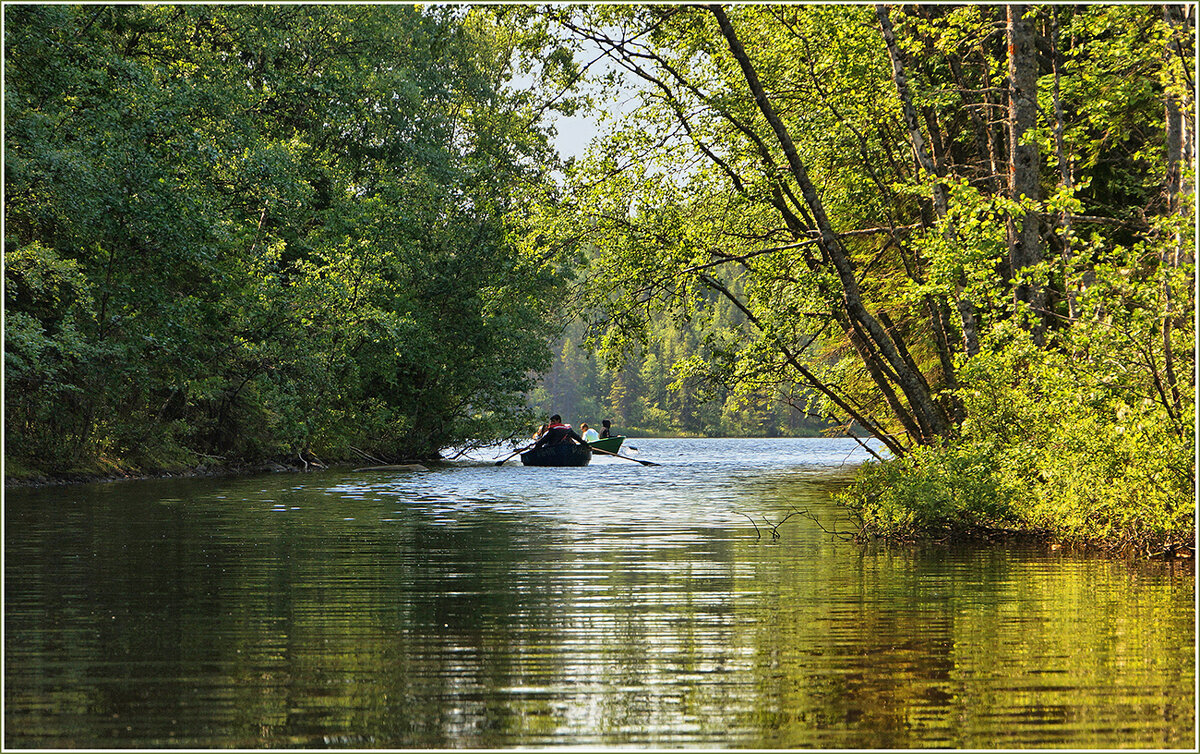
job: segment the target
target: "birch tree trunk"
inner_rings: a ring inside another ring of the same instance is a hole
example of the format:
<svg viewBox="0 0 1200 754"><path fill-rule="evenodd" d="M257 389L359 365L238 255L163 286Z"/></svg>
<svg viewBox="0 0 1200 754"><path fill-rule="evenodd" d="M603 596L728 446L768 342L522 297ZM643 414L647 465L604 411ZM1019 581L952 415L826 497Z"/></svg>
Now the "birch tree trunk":
<svg viewBox="0 0 1200 754"><path fill-rule="evenodd" d="M887 6L878 3L875 8L884 41L892 64L893 78L901 104L911 144L919 169L940 179L945 177L945 167L938 163L936 153L931 156L927 150L908 83L904 65L895 37ZM965 294L966 282L961 273L956 285L954 305L959 314L965 351L970 357L979 353L979 342L975 304ZM933 199L934 209L939 221L944 220L948 212L948 190L944 181L938 180L933 187ZM953 227L947 226L944 233L947 241L954 243L956 236Z"/></svg>
<svg viewBox="0 0 1200 754"><path fill-rule="evenodd" d="M1038 67L1033 26L1024 16L1027 7L1023 5L1007 5L1007 33L1009 82L1008 139L1009 152L1008 159L1010 198L1015 202L1036 202L1040 199L1038 146L1031 133L1037 126L1037 87ZM1010 273L1016 278L1013 292L1015 306L1029 305L1034 310L1032 320L1024 322L1038 344L1044 343L1043 313L1045 309L1045 291L1039 286L1019 279L1024 270L1042 260L1038 212L1030 208L1020 213L1010 211L1007 223Z"/></svg>
<svg viewBox="0 0 1200 754"><path fill-rule="evenodd" d="M1171 214L1186 216L1191 206L1191 187L1185 184L1184 175L1192 156L1193 136L1189 121L1184 114L1191 106L1181 102L1173 92L1167 91L1164 96L1167 207ZM1181 397L1179 392L1172 341L1175 320L1181 313L1176 310L1175 292L1168 280L1164 285L1165 308L1162 325L1165 376L1172 404L1178 413L1182 411ZM1182 7L1163 6L1163 18L1172 37L1167 48L1168 57L1181 57L1178 35L1186 32ZM1176 269L1190 261L1183 232L1178 230L1172 243L1163 248L1161 264Z"/></svg>

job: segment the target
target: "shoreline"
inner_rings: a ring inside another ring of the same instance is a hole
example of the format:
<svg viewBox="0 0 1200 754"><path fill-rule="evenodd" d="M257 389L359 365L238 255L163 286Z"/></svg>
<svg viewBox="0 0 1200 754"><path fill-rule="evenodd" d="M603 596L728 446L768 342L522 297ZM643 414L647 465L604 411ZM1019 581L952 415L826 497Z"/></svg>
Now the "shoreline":
<svg viewBox="0 0 1200 754"><path fill-rule="evenodd" d="M5 468L4 489L25 489L129 481L144 481L160 479L190 479L228 477L240 477L271 474L303 474L334 470L350 470L362 467L368 461L349 459L341 459L325 463L308 463L307 467L300 464L277 460L226 466L196 466L173 469L137 469L126 472L79 471L54 474L42 473L11 477ZM427 459L416 461L400 461L398 465L422 465L435 464L445 459Z"/></svg>
<svg viewBox="0 0 1200 754"><path fill-rule="evenodd" d="M37 488L126 481L143 481L157 479L175 479L246 476L271 473L308 473L301 465L289 466L278 463L263 463L236 467L196 467L178 470L138 470L125 473L81 472L67 472L59 474L39 474L26 477L10 477L6 472L4 478L4 489ZM348 465L339 463L325 467L330 468Z"/></svg>
<svg viewBox="0 0 1200 754"><path fill-rule="evenodd" d="M1148 553L1125 550L1114 544L1097 541L1072 541L1058 537L1044 529L1021 529L978 527L957 530L940 527L908 536L892 537L876 533L857 532L852 538L860 546L921 547L925 546L950 547L966 544L993 545L1007 543L1034 542L1043 544L1053 551L1095 553L1108 558L1130 561L1168 561L1185 562L1194 558L1195 545L1171 545L1160 552ZM302 474L362 468L363 459L340 459L326 463L308 463L307 467L297 463L277 460L226 466L193 466L176 469L132 470L125 473L109 472L67 472L53 475L39 474L22 477L10 477L5 468L4 489L27 489L127 481L131 482L170 479L229 478L271 474ZM396 466L437 464L445 458L401 461Z"/></svg>

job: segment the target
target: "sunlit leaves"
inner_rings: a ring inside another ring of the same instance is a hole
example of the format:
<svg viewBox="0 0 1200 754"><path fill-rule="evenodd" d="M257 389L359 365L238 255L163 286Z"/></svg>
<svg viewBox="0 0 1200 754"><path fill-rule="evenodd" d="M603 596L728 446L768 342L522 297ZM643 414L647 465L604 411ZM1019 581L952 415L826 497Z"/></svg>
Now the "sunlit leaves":
<svg viewBox="0 0 1200 754"><path fill-rule="evenodd" d="M1044 163L1021 191L1009 190L1008 65L1003 12L988 6L896 6L892 10L915 121L903 122L900 90L871 7L786 5L729 7L728 15L754 69L855 268L856 294L906 350L904 359L955 417L942 442L882 485L925 479L899 509L911 512L925 492L946 502L922 522L980 514L974 523L1044 525L1044 512L1060 504L1099 518L1139 509L1125 496L1162 466L1183 479L1192 401L1184 389L1194 371L1191 322L1180 314L1193 307L1189 177L1179 177L1188 150L1167 143L1164 104L1186 114L1173 133L1193 134L1192 92L1181 64L1191 51L1188 19L1164 20L1162 8L1146 6L1030 6L1024 16L1038 36L1039 122L1020 136L1023 144L1036 144ZM808 370L845 402L836 405L827 391L813 406L827 412L851 407L912 447L918 428L903 422L904 403L888 396L905 381L881 374L863 336L838 318L850 289L814 243L811 221L781 147L707 10L699 8L604 7L570 14L564 26L603 47L641 84L639 106L600 140L573 174L568 217L589 223L587 296L598 344L616 362L679 326L700 337L677 361L678 386L702 378L746 396ZM1081 457L1059 452L1052 434L1070 423L1074 454L1092 448L1097 477L1110 483L1080 492L1054 481ZM1036 485L1039 510L989 509L985 493L1004 494L1022 484ZM1008 221L1038 232L1034 260L1013 260ZM1166 466L1136 450L1131 435L1170 449ZM1175 511L1186 488L1159 484L1166 492L1149 508ZM1044 321L1045 342L1029 343L1014 322ZM1030 283L1049 295L1033 305L1018 292ZM958 483L968 491L952 505L942 493ZM1138 427L1119 437L1096 427ZM972 488L968 475L996 476ZM672 315L670 328L654 320Z"/></svg>

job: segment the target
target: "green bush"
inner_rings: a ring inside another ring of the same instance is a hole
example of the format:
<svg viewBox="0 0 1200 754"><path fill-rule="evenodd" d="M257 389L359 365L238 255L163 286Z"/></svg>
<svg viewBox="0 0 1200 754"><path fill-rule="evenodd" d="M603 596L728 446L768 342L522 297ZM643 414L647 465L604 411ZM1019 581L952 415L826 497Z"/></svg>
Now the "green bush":
<svg viewBox="0 0 1200 754"><path fill-rule="evenodd" d="M1096 543L1112 549L1151 551L1192 544L1194 533L1194 497L1195 451L1193 443L1194 404L1180 400L1186 413L1175 417L1163 400L1155 400L1130 372L1116 380L1105 358L1082 358L1067 350L1036 348L1017 331L1000 328L1003 344L972 359L962 368L959 395L969 418L962 424L960 437L943 447L922 447L901 458L866 465L840 499L861 521L863 535L907 539L934 532L1003 528L1043 533L1062 541Z"/></svg>
<svg viewBox="0 0 1200 754"><path fill-rule="evenodd" d="M939 448L921 448L903 458L866 464L851 487L839 494L839 499L853 510L861 522L863 534L898 539L910 539L923 535L952 533L1014 526L1016 522L1012 510L1014 492L1005 487L993 456L975 446Z"/></svg>

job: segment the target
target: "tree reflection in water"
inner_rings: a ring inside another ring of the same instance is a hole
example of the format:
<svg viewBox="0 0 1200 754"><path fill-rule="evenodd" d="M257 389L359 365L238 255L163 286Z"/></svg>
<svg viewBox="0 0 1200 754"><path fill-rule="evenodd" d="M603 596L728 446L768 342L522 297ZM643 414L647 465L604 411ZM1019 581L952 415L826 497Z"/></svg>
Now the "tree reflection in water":
<svg viewBox="0 0 1200 754"><path fill-rule="evenodd" d="M756 537L744 511L778 522L792 508L814 510L823 521L837 522L827 495L847 474L815 445L744 444L723 456L709 441L640 441L645 456L674 461L656 470L613 462L570 472L463 464L435 471L367 477L336 472L235 480L172 480L9 492L6 503L6 745L22 747L476 747L607 745L797 748L1190 746L1194 730L1194 579L1190 567L1169 563L1129 564L1032 547L866 549L829 536L804 517L785 522L778 542Z"/></svg>

